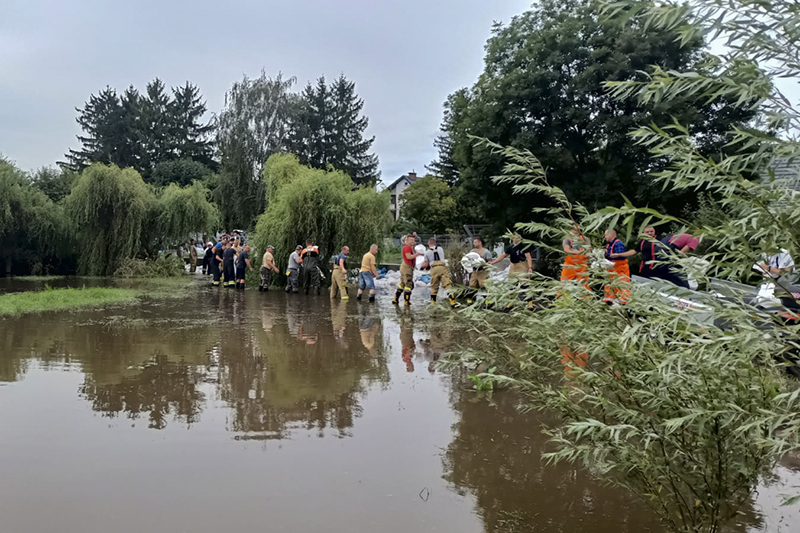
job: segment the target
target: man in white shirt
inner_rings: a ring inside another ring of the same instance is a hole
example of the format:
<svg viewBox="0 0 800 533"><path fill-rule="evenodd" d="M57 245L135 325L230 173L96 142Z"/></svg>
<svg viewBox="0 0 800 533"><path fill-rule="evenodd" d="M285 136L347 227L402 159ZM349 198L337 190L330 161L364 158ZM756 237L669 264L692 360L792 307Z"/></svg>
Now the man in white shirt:
<svg viewBox="0 0 800 533"><path fill-rule="evenodd" d="M764 253L764 261L756 265L764 274L774 279L777 279L784 275L791 273L794 266L793 260L787 249L781 249L778 254L768 256Z"/></svg>

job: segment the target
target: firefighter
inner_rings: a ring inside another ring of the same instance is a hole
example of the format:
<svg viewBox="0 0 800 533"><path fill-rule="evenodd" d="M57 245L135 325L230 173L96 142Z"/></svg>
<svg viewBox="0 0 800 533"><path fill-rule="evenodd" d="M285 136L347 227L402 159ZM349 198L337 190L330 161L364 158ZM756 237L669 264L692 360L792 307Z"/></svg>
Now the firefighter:
<svg viewBox="0 0 800 533"><path fill-rule="evenodd" d="M318 247L314 245L312 239L306 240L306 248L301 252L301 256L303 267L303 285L305 290L305 294L309 294L310 289L313 287L317 294L321 294L321 285L320 274L318 264L320 255Z"/></svg>
<svg viewBox="0 0 800 533"><path fill-rule="evenodd" d="M489 263L492 259L492 255L490 251L484 247L484 239L478 236L473 239L473 248L470 253L476 253L481 259L480 265L475 266L469 277L469 290L467 298L467 303L472 304L474 299L476 299L479 292L485 288L485 283L489 276Z"/></svg>
<svg viewBox="0 0 800 533"><path fill-rule="evenodd" d="M400 295L403 294L406 307L410 305L410 300L413 289L413 277L415 261L420 254L414 251L415 239L413 235L406 236L404 245L402 251L402 259L400 269L400 281L393 302L395 305L399 304Z"/></svg>
<svg viewBox="0 0 800 533"><path fill-rule="evenodd" d="M431 305L435 304L440 286L446 290L450 290L452 285L449 268L445 263L445 256L443 248L437 245L436 239L432 237L428 241L429 250L426 251L424 255L425 262L423 264L423 269L430 269ZM451 291L449 294L449 302L451 307L455 307L455 296Z"/></svg>
<svg viewBox="0 0 800 533"><path fill-rule="evenodd" d="M332 274L332 280L330 292L331 300L341 293L341 300L348 300L349 296L347 292L347 267L346 263L349 252L350 251L348 246L344 246L342 249L340 254L336 256Z"/></svg>

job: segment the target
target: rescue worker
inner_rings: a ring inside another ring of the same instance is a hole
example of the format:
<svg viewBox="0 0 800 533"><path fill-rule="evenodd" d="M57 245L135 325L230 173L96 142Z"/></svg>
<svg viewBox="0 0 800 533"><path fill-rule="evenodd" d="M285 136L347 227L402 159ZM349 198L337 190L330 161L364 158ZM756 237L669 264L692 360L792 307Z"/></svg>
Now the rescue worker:
<svg viewBox="0 0 800 533"><path fill-rule="evenodd" d="M348 246L344 246L341 251L341 253L336 256L333 268L330 294L331 300L341 293L341 300L348 300L349 298L347 291L347 265L346 267L347 256L350 250Z"/></svg>
<svg viewBox="0 0 800 533"><path fill-rule="evenodd" d="M369 290L369 302L375 302L375 280L380 278L376 265L376 255L378 251L378 244L372 244L368 252L363 255L359 275L359 287L357 293L357 300L361 301L363 290Z"/></svg>
<svg viewBox="0 0 800 533"><path fill-rule="evenodd" d="M249 254L251 249L249 245L245 245L237 256L236 271L236 288L243 290L245 289L246 277L246 271L248 268L251 272L254 270L250 261Z"/></svg>
<svg viewBox="0 0 800 533"><path fill-rule="evenodd" d="M280 271L274 262L274 246L269 245L262 258L262 266L260 269L260 279L259 292L268 292L271 281L272 272L278 273Z"/></svg>
<svg viewBox="0 0 800 533"><path fill-rule="evenodd" d="M583 236L578 225L574 224L569 236L562 241L562 246L566 255L562 268L560 280L565 281L576 280L583 283L588 290L588 261L585 253L588 248L588 242Z"/></svg>
<svg viewBox="0 0 800 533"><path fill-rule="evenodd" d="M657 278L665 280L682 287L689 288L688 281L685 280L667 264L658 264L659 261L663 261L669 253L669 246L658 240L656 234L655 227L649 226L642 231L645 236L637 245L636 248L622 253L611 253L611 259L629 258L637 254L641 254L641 261L639 267L638 275L647 278Z"/></svg>
<svg viewBox="0 0 800 533"><path fill-rule="evenodd" d="M289 259L286 273L287 279L287 285L285 291L288 293L292 292L296 294L299 292L299 276L300 268L303 262L301 255L303 248L301 245L297 245L295 251L291 254Z"/></svg>
<svg viewBox="0 0 800 533"><path fill-rule="evenodd" d="M223 285L228 288L235 286L235 259L236 253L232 243L229 241L225 247L223 255L223 272L224 278Z"/></svg>
<svg viewBox="0 0 800 533"><path fill-rule="evenodd" d="M532 256L529 250L531 245L525 245L521 243L521 237L515 233L512 239L512 244L506 247L503 252L496 259L489 261L489 264L495 264L500 262L507 257L510 257L509 279L521 279L526 273L529 274L533 272L533 267Z"/></svg>
<svg viewBox="0 0 800 533"><path fill-rule="evenodd" d="M485 289L485 283L489 276L489 263L492 259L492 255L490 251L485 248L483 239L478 236L473 239L473 249L470 251L479 255L483 261L481 264L475 267L469 278L469 292L467 300L467 304L472 304L480 290Z"/></svg>
<svg viewBox="0 0 800 533"><path fill-rule="evenodd" d="M627 259L622 255L627 251L625 245L617 237L616 230L610 229L605 231L606 246L605 253L605 258L613 263L609 271L612 283L616 283L617 287L614 287L610 284L605 287L605 296L604 301L609 302L617 301L621 303L627 303L630 293L630 289L620 287L619 285L629 284L631 280L629 267Z"/></svg>
<svg viewBox="0 0 800 533"><path fill-rule="evenodd" d="M512 239L512 244L505 247L504 251L495 259L489 262L489 264L497 264L509 256L510 262L508 280L514 282L521 282L533 272L533 265L532 256L530 252L530 245L525 245L521 243L521 235L515 234ZM533 301L529 299L528 304L531 309L533 305ZM526 288L526 284L520 284L521 288ZM512 307L514 303L509 303L508 308Z"/></svg>
<svg viewBox="0 0 800 533"><path fill-rule="evenodd" d="M402 259L400 269L400 281L393 302L395 305L399 304L400 295L403 294L406 307L411 305L410 299L413 289L413 277L415 261L420 254L414 251L415 236L408 234L405 238L404 245L402 249Z"/></svg>
<svg viewBox="0 0 800 533"><path fill-rule="evenodd" d="M300 255L302 260L303 270L303 283L305 294L309 294L309 291L312 287L316 290L317 294L321 294L321 283L318 265L320 255L318 247L314 245L312 239L306 240L306 248L302 250Z"/></svg>
<svg viewBox="0 0 800 533"><path fill-rule="evenodd" d="M198 258L196 242L195 239L191 239L189 247L190 265L190 273L196 273L197 263Z"/></svg>
<svg viewBox="0 0 800 533"><path fill-rule="evenodd" d="M430 275L431 305L435 304L440 286L446 290L451 290L452 284L449 269L445 262L445 254L443 248L437 245L436 239L432 237L428 240L429 249L424 254L425 261L423 264L423 269L430 269ZM451 307L456 307L455 293L449 292L449 300Z"/></svg>
<svg viewBox="0 0 800 533"><path fill-rule="evenodd" d="M219 242L214 246L214 254L209 264L213 278L212 286L220 286L221 279L224 249L223 248L223 243Z"/></svg>
<svg viewBox="0 0 800 533"><path fill-rule="evenodd" d="M214 252L212 243L208 242L205 246L205 251L203 261L202 272L205 276L211 273L211 264L214 257Z"/></svg>

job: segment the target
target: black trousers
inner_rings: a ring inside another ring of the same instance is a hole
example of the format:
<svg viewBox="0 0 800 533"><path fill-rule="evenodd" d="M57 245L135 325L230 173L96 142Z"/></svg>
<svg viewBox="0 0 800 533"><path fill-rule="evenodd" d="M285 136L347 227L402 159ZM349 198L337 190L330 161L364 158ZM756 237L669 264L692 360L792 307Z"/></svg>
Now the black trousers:
<svg viewBox="0 0 800 533"><path fill-rule="evenodd" d="M219 282L221 277L221 272L219 266L219 262L215 259L209 263L209 270L213 277L213 282Z"/></svg>
<svg viewBox="0 0 800 533"><path fill-rule="evenodd" d="M231 261L223 261L223 269L224 279L226 283L235 281L234 263L231 259Z"/></svg>

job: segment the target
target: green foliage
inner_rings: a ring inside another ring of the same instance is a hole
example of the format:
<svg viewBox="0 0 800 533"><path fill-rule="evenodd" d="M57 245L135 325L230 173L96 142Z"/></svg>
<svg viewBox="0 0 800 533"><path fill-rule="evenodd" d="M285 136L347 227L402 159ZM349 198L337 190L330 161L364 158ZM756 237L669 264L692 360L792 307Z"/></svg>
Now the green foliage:
<svg viewBox="0 0 800 533"><path fill-rule="evenodd" d="M378 177L378 159L376 155L368 153L375 138L364 138L364 133L369 123L368 118L360 115L364 104L355 91L355 83L347 80L343 74L329 86L324 77L318 78L316 86L308 84L301 95L297 107L297 111L293 118L288 150L299 157L301 164L320 169L327 169L329 165L344 172L358 185L374 184Z"/></svg>
<svg viewBox="0 0 800 533"><path fill-rule="evenodd" d="M225 105L217 120L217 143L222 161L218 184L214 192L215 201L220 208L223 226L229 229L250 229L265 207L265 192L262 174L263 166L271 155L286 151L290 117L295 112L296 96L290 91L295 82L294 78L284 79L280 73L275 79L267 77L263 70L259 78L251 79L246 76L226 93Z"/></svg>
<svg viewBox="0 0 800 533"><path fill-rule="evenodd" d="M181 159L172 161L164 161L156 164L151 181L155 186L166 186L170 184L175 184L181 186L187 186L196 181L203 181L207 180L212 171L202 163L189 159Z"/></svg>
<svg viewBox="0 0 800 533"><path fill-rule="evenodd" d="M72 171L48 167L42 167L33 173L30 178L33 186L45 193L53 202L59 202L70 193L72 185L79 175Z"/></svg>
<svg viewBox="0 0 800 533"><path fill-rule="evenodd" d="M68 225L62 208L37 188L33 186L22 172L9 163L0 159L0 244L0 266L5 274L43 273L58 266L58 257L69 243Z"/></svg>
<svg viewBox="0 0 800 533"><path fill-rule="evenodd" d="M735 517L761 479L768 477L781 454L800 446L800 388L786 380L782 356L797 349L792 339L796 328L779 317L762 314L738 301L704 299L705 309L679 308L648 288L634 284L628 304L613 308L603 301L603 286L621 286L602 268L593 264L590 270L591 292L578 283L563 283L542 277L524 290L504 284L491 287L488 299L501 300L510 292L523 297L512 318L469 308L465 314L482 333L482 339L467 351L463 360L495 367L497 372L482 374L480 378L517 386L527 395L526 408L552 410L561 415L561 423L547 429L556 448L545 458L582 464L608 482L631 490L645 501L674 532L715 532ZM483 143L509 159L500 181L516 182L519 190L535 189L550 199L553 224L527 223L516 226L538 236L537 245L547 247L552 235L565 235L574 220L586 231L604 227L632 225L634 207L608 208L592 213L567 201L563 191L549 185L540 166L530 153ZM632 229L640 232L646 224L672 222L673 218L640 208L638 215L646 213L651 217ZM749 269L754 257L729 255L724 260ZM526 311L523 299L534 299L538 312ZM746 239L763 231L755 226L742 235ZM708 175L705 181L710 185L717 177ZM714 322L702 313L713 313Z"/></svg>
<svg viewBox="0 0 800 533"><path fill-rule="evenodd" d="M371 244L380 242L390 226L389 198L387 193L377 193L371 188L353 189L353 181L343 172L314 169L300 165L296 155L274 155L266 163L264 176L270 196L269 204L266 211L258 220L254 242L257 249L263 252L269 244L275 246L276 263L283 269L297 244L304 244L307 238L312 238L326 257L332 257L344 245L350 246L353 257L357 257L366 252Z"/></svg>
<svg viewBox="0 0 800 533"><path fill-rule="evenodd" d="M418 179L404 190L400 200L402 204L401 212L402 217L414 221L417 225L416 230L425 233L443 233L454 227L456 216L456 203L450 188L447 183L436 177L428 175Z"/></svg>
<svg viewBox="0 0 800 533"><path fill-rule="evenodd" d="M174 183L171 184L162 191L158 200L157 236L170 245L178 242L182 242L192 233L205 231L210 233L218 227L219 221L219 213L217 207L209 201L210 193L203 183L195 181L190 186L180 187Z"/></svg>
<svg viewBox="0 0 800 533"><path fill-rule="evenodd" d="M187 82L185 86L173 88L171 95L167 93L164 83L157 78L146 86L145 94L141 94L131 86L120 95L111 87L107 87L96 95L92 94L76 119L85 134L77 137L82 146L77 150L69 150L63 166L79 172L94 162L98 162L133 168L148 180L152 177L154 170L160 162L184 159L193 160L202 165L213 168L212 151L209 135L213 129L211 125L201 123L207 109L197 87Z"/></svg>
<svg viewBox="0 0 800 533"><path fill-rule="evenodd" d="M184 276L186 272L184 262L182 259L170 254L160 254L154 259L129 259L121 263L113 275L118 278L154 278L159 279Z"/></svg>
<svg viewBox="0 0 800 533"><path fill-rule="evenodd" d="M4 294L0 296L0 316L13 316L27 313L53 311L131 302L136 299L137 291L129 289L115 288L77 288L49 289L38 291Z"/></svg>
<svg viewBox="0 0 800 533"><path fill-rule="evenodd" d="M111 275L123 261L133 258L141 249L143 228L154 210L156 200L152 192L135 170L129 168L121 169L114 165L109 166L97 163L84 170L65 201L67 213L75 227L79 250L79 268L81 273L89 275Z"/></svg>
<svg viewBox="0 0 800 533"><path fill-rule="evenodd" d="M554 410L562 420L548 429L555 447L546 459L581 464L608 482L632 490L659 515L672 532L718 532L735 517L761 481L770 477L779 457L800 447L800 387L785 378L785 363L798 354L797 323L737 299L703 298L701 307L680 308L649 288L633 284L631 297L625 306L608 306L601 299L603 285L620 286L595 264L590 268L591 292L579 284L540 279L522 292L537 303L537 313L518 312L513 321L470 308L466 313L482 330L484 337L464 358L497 367L497 374L486 378L517 385L527 395L527 408ZM627 240L648 225L685 229L709 242L704 258L712 263L708 274L693 272L703 285L709 274L735 280L749 271L753 262L784 247L794 257L800 257L800 194L786 181L775 179L773 158L800 156L800 145L793 131L800 115L772 82L773 77L798 77L800 16L791 2L726 4L702 0L692 4L621 1L608 5L606 13L649 31L674 31L682 45L705 35L716 36L729 47L723 56L709 58L720 67L711 71L666 70L656 65L648 70L648 79L606 83L611 95L630 104L665 106L678 99L709 107L724 97L744 111L759 109L763 127L777 129L777 136L731 126L726 153L706 158L700 140L679 119L645 125L632 131L631 140L662 162L654 180L667 191L701 193L717 200L705 214L693 222L627 201L621 206L593 211L571 203L563 191L551 185L541 162L531 153L482 141L481 147L507 161L499 181L522 193L535 192L547 198L550 220L516 225L521 230L537 236L537 245L548 246L577 221L585 234L616 226ZM516 288L495 286L492 299ZM676 268L686 268L677 256L668 260Z"/></svg>
<svg viewBox="0 0 800 533"><path fill-rule="evenodd" d="M701 34L688 38L682 47L673 28L646 27L639 18L616 15L604 18L596 16L601 6L594 0L543 1L504 26L497 25L487 43L484 72L472 88L454 93L446 102L443 136L437 140L441 158L430 167L444 179L457 182L460 215L468 222L494 223L495 231L503 231L517 221L531 218L530 208L543 205L538 195L514 195L510 187L493 183L490 178L501 170L502 160L485 147L474 146L469 135L489 138L501 144L530 150L548 170L550 182L562 188L569 197L592 207L621 204L621 193L629 198L675 215L694 199L687 190L662 190L648 174L664 167L665 160L651 158L646 147L629 142L628 133L632 128L675 118L688 126L700 152L707 156L720 151L725 143L724 133L732 125L742 125L753 117L753 109L731 106L732 97L725 95L707 107L683 95L654 102L637 103L616 99L603 88L604 80L645 80L644 72L652 64L667 70L695 70L703 74L714 68L707 63Z"/></svg>

